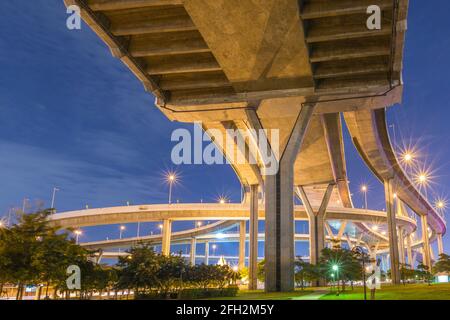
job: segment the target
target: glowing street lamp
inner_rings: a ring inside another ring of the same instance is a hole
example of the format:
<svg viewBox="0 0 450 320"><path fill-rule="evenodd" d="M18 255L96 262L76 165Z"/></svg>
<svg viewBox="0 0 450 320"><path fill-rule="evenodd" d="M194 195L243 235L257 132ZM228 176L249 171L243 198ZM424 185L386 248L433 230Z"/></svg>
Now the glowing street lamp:
<svg viewBox="0 0 450 320"><path fill-rule="evenodd" d="M426 184L427 180L427 175L424 173L422 173L418 175L418 181L422 184Z"/></svg>
<svg viewBox="0 0 450 320"><path fill-rule="evenodd" d="M361 186L361 191L364 195L365 210L366 209L367 211L368 206L367 202L367 198L368 186L364 184L364 185Z"/></svg>
<svg viewBox="0 0 450 320"><path fill-rule="evenodd" d="M406 151L402 156L403 161L407 164L411 164L414 159L414 155L410 151Z"/></svg>
<svg viewBox="0 0 450 320"><path fill-rule="evenodd" d="M447 205L445 200L441 199L437 199L435 203L435 206L438 212L442 215L443 215L445 208L446 210Z"/></svg>
<svg viewBox="0 0 450 320"><path fill-rule="evenodd" d="M121 225L119 229L120 230L119 235L119 239L122 239L123 232L125 231L126 227L123 225Z"/></svg>
<svg viewBox="0 0 450 320"><path fill-rule="evenodd" d="M338 295L339 293L339 266L337 264L333 264L332 266L332 270L336 273L337 289Z"/></svg>
<svg viewBox="0 0 450 320"><path fill-rule="evenodd" d="M422 171L417 174L415 178L416 182L421 188L423 187L425 191L425 195L427 199L428 198L427 191L427 187L429 183L430 178L428 173L424 171Z"/></svg>
<svg viewBox="0 0 450 320"><path fill-rule="evenodd" d="M217 245L215 244L213 244L212 247L213 251L213 255L215 255L215 250L217 249Z"/></svg>
<svg viewBox="0 0 450 320"><path fill-rule="evenodd" d="M175 173L171 172L169 172L166 177L167 182L169 185L169 190L168 203L171 204L172 202L172 188L173 184L177 182L177 176Z"/></svg>
<svg viewBox="0 0 450 320"><path fill-rule="evenodd" d="M74 231L74 232L76 236L76 244L80 243L79 242L79 237L82 233L83 232L79 229L77 230Z"/></svg>
<svg viewBox="0 0 450 320"><path fill-rule="evenodd" d="M202 226L202 222L201 221L197 221L196 224L196 225L198 228Z"/></svg>
<svg viewBox="0 0 450 320"><path fill-rule="evenodd" d="M229 201L228 200L225 196L221 196L218 198L218 202L221 204L225 204Z"/></svg>
<svg viewBox="0 0 450 320"><path fill-rule="evenodd" d="M163 224L159 224L158 227L162 233L163 228Z"/></svg>

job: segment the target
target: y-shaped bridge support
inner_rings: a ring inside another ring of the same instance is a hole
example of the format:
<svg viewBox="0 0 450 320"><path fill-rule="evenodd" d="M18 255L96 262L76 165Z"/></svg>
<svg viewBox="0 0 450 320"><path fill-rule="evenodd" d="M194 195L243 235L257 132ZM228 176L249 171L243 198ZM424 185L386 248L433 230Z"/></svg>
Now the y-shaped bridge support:
<svg viewBox="0 0 450 320"><path fill-rule="evenodd" d="M286 146L280 156L278 172L276 175L265 175L265 210L266 214L265 227L265 290L269 292L278 291L290 291L294 290L294 218L293 214L294 200L294 181L293 177L294 163L299 151L309 123L313 113L314 104L304 104L301 109L295 123Z"/></svg>
<svg viewBox="0 0 450 320"><path fill-rule="evenodd" d="M318 265L321 251L325 248L325 234L324 230L325 226L326 212L332 193L335 184L329 184L326 190L319 209L317 212L314 212L306 193L302 185L297 188L298 193L308 215L309 219L310 248L310 260L311 264Z"/></svg>

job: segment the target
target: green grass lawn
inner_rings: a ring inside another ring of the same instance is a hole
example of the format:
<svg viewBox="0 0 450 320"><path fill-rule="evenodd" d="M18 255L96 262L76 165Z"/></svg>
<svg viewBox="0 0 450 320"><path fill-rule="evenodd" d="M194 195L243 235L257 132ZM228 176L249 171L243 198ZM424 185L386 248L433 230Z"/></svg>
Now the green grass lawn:
<svg viewBox="0 0 450 320"><path fill-rule="evenodd" d="M395 286L387 285L383 286L378 290L376 292L376 300L450 300L450 284L432 284L431 286L427 284L407 284L406 286L402 285ZM363 288L359 287L352 290L348 287L345 292L336 297L336 292L325 295L319 299L321 300L363 300ZM370 300L370 290L367 290L367 296Z"/></svg>
<svg viewBox="0 0 450 320"><path fill-rule="evenodd" d="M252 290L254 291L246 290L240 290L236 297L229 297L217 298L217 300L286 300L305 295L313 293L315 290L310 288L303 290L296 290L293 292L277 292L267 293L262 290Z"/></svg>

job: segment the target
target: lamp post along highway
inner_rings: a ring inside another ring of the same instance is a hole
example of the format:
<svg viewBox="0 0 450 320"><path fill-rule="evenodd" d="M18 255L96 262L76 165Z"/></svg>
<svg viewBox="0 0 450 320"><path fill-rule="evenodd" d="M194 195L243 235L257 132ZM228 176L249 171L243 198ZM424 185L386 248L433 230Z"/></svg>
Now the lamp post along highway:
<svg viewBox="0 0 450 320"><path fill-rule="evenodd" d="M79 230L75 230L75 232L74 232L76 236L76 244L79 244L79 237L82 233L82 231L78 229Z"/></svg>
<svg viewBox="0 0 450 320"><path fill-rule="evenodd" d="M367 197L367 193L368 189L367 185L362 185L361 188L362 193L363 191L364 199L364 207L367 211L368 208Z"/></svg>
<svg viewBox="0 0 450 320"><path fill-rule="evenodd" d="M30 200L28 198L24 198L23 201L22 210L23 214L25 211L26 203Z"/></svg>
<svg viewBox="0 0 450 320"><path fill-rule="evenodd" d="M55 208L54 204L55 206L55 200L56 192L59 191L59 188L55 187L53 189L52 196L51 207L52 213L55 213L56 212Z"/></svg>
<svg viewBox="0 0 450 320"><path fill-rule="evenodd" d="M173 185L176 181L177 179L176 175L173 173L169 173L167 176L167 181L169 184L169 188L168 203L171 204L172 202L172 189Z"/></svg>

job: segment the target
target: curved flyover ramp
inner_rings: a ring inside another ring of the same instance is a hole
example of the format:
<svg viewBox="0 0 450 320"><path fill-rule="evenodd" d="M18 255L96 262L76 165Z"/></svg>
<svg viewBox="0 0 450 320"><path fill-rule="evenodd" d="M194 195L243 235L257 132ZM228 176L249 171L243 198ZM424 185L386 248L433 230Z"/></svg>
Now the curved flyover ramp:
<svg viewBox="0 0 450 320"><path fill-rule="evenodd" d="M155 236L149 236L138 238L117 239L104 241L86 242L81 244L84 248L95 250L102 250L101 253L102 257L112 256L115 257L120 256L122 252L108 252L103 250L127 246L130 246L136 243L146 243L154 245L162 244L162 235L157 235ZM212 242L216 243L227 242L240 242L240 235L236 233L228 233L222 235L220 239L210 234L201 235L196 238L196 243ZM183 237L179 236L173 241L170 242L173 244L190 244L191 237ZM363 246L367 246L367 243L360 239L352 237L349 237L344 240L353 244L358 244ZM295 241L309 241L309 234L295 234ZM264 241L265 233L258 233L258 241ZM329 241L333 240L333 237L328 236L325 238ZM249 240L248 236L245 240ZM194 229L188 230L193 231Z"/></svg>
<svg viewBox="0 0 450 320"><path fill-rule="evenodd" d="M240 204L203 204L142 205L113 207L74 211L56 214L50 217L50 220L61 228L80 227L115 224L160 221L168 219L174 221L222 220L230 220L234 224L239 220L249 220L250 205ZM360 222L369 221L375 221L379 223L386 223L386 213L381 211L336 207L330 207L327 212L327 219L332 220L346 220ZM416 227L415 220L408 217L398 216L397 222L409 230L414 230ZM309 220L304 206L298 205L295 208L295 220ZM264 220L265 216L264 207L259 209L259 218Z"/></svg>
<svg viewBox="0 0 450 320"><path fill-rule="evenodd" d="M390 142L389 136L386 123L386 114L384 108L379 110L369 111L364 110L344 113L344 117L356 148L367 165L379 180L383 182L388 179L393 179L393 183L396 187L395 191L398 197L412 209L416 214L428 216L428 222L433 231L439 234L445 234L446 230L446 225L445 221L422 194L418 190L404 172L401 167Z"/></svg>
<svg viewBox="0 0 450 320"><path fill-rule="evenodd" d="M225 231L235 226L237 222L235 221L220 221L202 227L175 232L171 233L171 243L177 243L177 242L189 240L195 237L196 238L213 233L219 231ZM153 243L162 243L162 234L148 236L127 238L119 239L115 239L103 241L98 241L86 243L82 243L81 245L86 248L91 249L112 248L119 247L131 246L135 244L140 242Z"/></svg>

